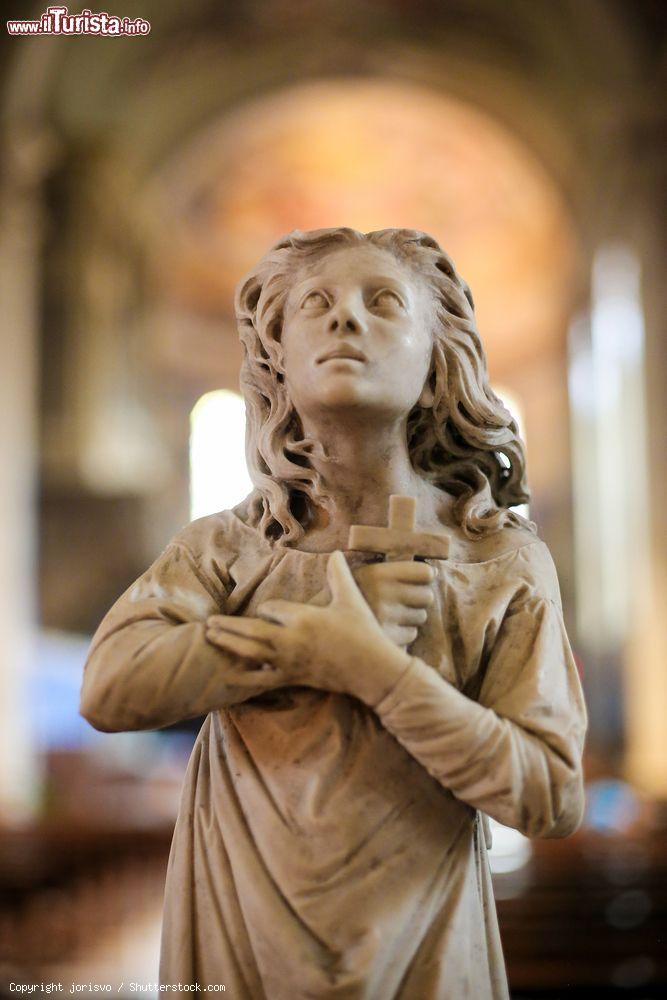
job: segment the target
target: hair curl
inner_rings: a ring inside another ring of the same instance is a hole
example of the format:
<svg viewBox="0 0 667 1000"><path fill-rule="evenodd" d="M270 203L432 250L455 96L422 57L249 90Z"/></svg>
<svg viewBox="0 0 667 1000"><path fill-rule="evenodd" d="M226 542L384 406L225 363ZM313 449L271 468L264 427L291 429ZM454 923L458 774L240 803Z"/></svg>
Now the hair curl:
<svg viewBox="0 0 667 1000"><path fill-rule="evenodd" d="M321 443L305 438L300 419L286 391L281 342L284 308L296 269L344 246L369 245L380 248L419 273L431 289L437 306L431 367L427 379L433 394L432 405L415 404L407 420L408 448L414 468L420 475L455 497L453 516L467 537L474 539L501 530L506 524L534 527L510 508L529 500L525 474L525 454L516 423L489 385L485 355L475 324L471 291L457 273L451 260L432 237L415 230L389 229L363 234L348 227L289 233L275 245L237 286L235 304L239 335L244 348L241 383L247 410L246 454L255 490L251 497L251 516L263 535L284 545L295 545L303 535L314 505L329 502L311 458L325 455Z"/></svg>

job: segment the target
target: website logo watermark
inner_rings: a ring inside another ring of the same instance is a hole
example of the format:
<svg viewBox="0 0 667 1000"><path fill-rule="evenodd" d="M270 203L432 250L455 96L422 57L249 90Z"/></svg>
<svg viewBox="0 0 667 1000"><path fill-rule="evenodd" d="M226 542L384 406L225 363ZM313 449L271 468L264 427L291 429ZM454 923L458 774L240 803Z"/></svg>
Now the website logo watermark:
<svg viewBox="0 0 667 1000"><path fill-rule="evenodd" d="M8 33L14 36L65 35L92 35L112 37L145 36L150 33L151 25L146 19L121 17L102 11L94 13L87 8L76 14L71 14L66 6L49 6L38 20L10 20L6 21Z"/></svg>

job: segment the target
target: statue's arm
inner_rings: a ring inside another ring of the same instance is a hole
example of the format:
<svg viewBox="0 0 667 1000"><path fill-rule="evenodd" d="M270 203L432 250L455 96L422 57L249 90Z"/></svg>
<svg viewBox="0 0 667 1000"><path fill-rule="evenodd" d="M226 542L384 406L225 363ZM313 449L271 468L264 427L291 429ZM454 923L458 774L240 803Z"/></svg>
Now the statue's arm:
<svg viewBox="0 0 667 1000"><path fill-rule="evenodd" d="M586 713L580 684L558 603L548 599L533 597L510 608L501 626L488 665L478 701L470 699L422 661L415 658L390 691L373 706L383 725L429 773L461 800L529 836L565 836L577 828L583 814L584 800L581 760L586 724Z"/></svg>
<svg viewBox="0 0 667 1000"><path fill-rule="evenodd" d="M211 645L205 638L206 619L224 608L224 588L216 590L186 546L177 542L170 544L155 563L117 602L105 617L95 634L84 670L80 706L81 714L97 729L108 732L159 728L246 700L276 686L276 676L260 669L249 670L241 658Z"/></svg>

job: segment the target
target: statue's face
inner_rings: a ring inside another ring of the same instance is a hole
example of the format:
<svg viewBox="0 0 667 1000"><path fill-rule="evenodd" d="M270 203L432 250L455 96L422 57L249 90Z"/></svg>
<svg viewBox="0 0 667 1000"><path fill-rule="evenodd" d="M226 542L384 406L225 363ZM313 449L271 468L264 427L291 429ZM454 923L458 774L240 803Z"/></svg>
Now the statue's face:
<svg viewBox="0 0 667 1000"><path fill-rule="evenodd" d="M427 285L406 265L399 263L391 254L371 245L338 249L298 272L286 303L282 339L286 384L291 400L303 419L330 411L366 410L370 419L374 415L394 419L407 415L420 397L431 363L435 302Z"/></svg>

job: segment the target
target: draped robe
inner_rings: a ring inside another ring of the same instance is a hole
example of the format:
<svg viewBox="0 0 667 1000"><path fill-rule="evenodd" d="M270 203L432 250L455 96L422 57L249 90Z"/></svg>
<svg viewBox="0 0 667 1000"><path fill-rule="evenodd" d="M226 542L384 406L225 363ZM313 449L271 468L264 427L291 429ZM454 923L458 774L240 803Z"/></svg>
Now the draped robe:
<svg viewBox="0 0 667 1000"><path fill-rule="evenodd" d="M82 713L104 731L158 728L185 718L206 715L189 761L168 865L160 969L161 983L224 984L230 997L275 1000L324 997L339 1000L505 998L508 994L481 818L484 813L531 836L563 836L579 824L583 802L581 768L585 713L580 684L563 624L557 577L546 546L528 530L504 528L490 557L476 559L473 544L461 559L433 560L436 599L410 650L410 667L374 708L353 697L301 686L269 690L264 672L258 670L256 689L233 684L239 661L205 641L205 618L214 613L255 616L261 602L273 598L324 603L328 554L272 545L234 511L224 511L188 525L109 612L96 633L84 674ZM346 552L352 567L370 557Z"/></svg>

